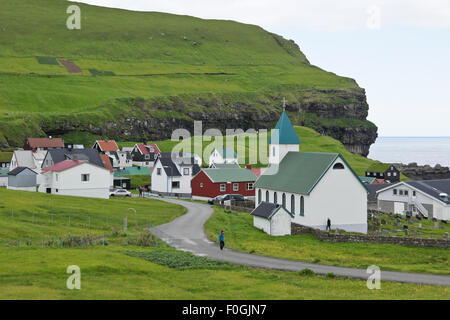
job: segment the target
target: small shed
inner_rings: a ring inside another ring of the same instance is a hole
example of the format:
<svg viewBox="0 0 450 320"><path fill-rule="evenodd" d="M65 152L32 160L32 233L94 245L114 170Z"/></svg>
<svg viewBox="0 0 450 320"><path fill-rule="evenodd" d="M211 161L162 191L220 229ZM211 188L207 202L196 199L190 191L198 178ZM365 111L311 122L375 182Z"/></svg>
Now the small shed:
<svg viewBox="0 0 450 320"><path fill-rule="evenodd" d="M0 168L0 187L7 187L8 183L8 176L9 168Z"/></svg>
<svg viewBox="0 0 450 320"><path fill-rule="evenodd" d="M131 189L131 179L129 178L123 177L117 176L119 177L114 177L114 188L116 188Z"/></svg>
<svg viewBox="0 0 450 320"><path fill-rule="evenodd" d="M262 230L268 234L274 236L291 235L291 221L293 217L291 213L287 211L284 207L278 204L274 204L269 202L261 202L251 213L254 217L254 227Z"/></svg>
<svg viewBox="0 0 450 320"><path fill-rule="evenodd" d="M26 167L17 167L8 173L8 184L7 188L10 189L15 190L32 191L36 191L37 179L37 173L34 171Z"/></svg>

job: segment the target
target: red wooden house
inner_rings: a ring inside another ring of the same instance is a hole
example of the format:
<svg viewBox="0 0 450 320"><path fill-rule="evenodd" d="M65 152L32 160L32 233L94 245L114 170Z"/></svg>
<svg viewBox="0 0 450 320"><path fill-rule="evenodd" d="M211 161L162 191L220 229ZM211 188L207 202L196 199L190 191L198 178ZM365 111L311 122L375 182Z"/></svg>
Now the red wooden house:
<svg viewBox="0 0 450 320"><path fill-rule="evenodd" d="M255 196L254 184L257 178L253 172L247 169L241 168L228 168L224 169L212 168L203 169L191 180L192 192L192 196L203 198L213 198L219 195L226 194L239 194L247 197L251 197Z"/></svg>

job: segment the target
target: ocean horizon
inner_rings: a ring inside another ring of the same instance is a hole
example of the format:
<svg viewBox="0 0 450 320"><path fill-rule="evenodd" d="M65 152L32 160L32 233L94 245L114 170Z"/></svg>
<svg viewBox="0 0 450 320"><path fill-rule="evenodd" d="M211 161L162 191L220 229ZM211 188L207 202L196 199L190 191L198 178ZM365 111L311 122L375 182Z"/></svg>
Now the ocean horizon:
<svg viewBox="0 0 450 320"><path fill-rule="evenodd" d="M437 164L444 166L450 166L450 136L380 136L370 148L368 158L389 163L401 163L408 164L414 162L420 165L429 165L434 166Z"/></svg>

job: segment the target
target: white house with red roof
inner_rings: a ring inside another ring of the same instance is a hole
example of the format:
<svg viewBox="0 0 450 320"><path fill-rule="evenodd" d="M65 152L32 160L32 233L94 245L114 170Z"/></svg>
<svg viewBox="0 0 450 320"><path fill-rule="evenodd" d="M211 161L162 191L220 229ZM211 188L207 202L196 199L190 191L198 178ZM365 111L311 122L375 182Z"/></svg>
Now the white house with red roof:
<svg viewBox="0 0 450 320"><path fill-rule="evenodd" d="M38 189L39 192L51 194L109 199L111 174L110 170L105 168L85 161L71 160L65 160L52 166L47 167L42 170L42 175Z"/></svg>

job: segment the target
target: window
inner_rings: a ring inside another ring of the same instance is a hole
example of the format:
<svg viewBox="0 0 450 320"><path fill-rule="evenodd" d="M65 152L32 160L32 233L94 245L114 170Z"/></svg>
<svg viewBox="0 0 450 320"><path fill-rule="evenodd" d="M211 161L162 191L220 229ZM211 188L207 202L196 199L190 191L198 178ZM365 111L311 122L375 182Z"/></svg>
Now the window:
<svg viewBox="0 0 450 320"><path fill-rule="evenodd" d="M391 172L388 172L387 175L389 178L391 176Z"/></svg>
<svg viewBox="0 0 450 320"><path fill-rule="evenodd" d="M184 168L183 171L184 176L185 175L189 175L189 168Z"/></svg>
<svg viewBox="0 0 450 320"><path fill-rule="evenodd" d="M247 183L247 190L248 190L250 191L254 189L254 184L252 183Z"/></svg>
<svg viewBox="0 0 450 320"><path fill-rule="evenodd" d="M266 191L266 202L269 202L269 191Z"/></svg>
<svg viewBox="0 0 450 320"><path fill-rule="evenodd" d="M88 174L81 174L81 181L84 182L88 182L90 177L90 175Z"/></svg>
<svg viewBox="0 0 450 320"><path fill-rule="evenodd" d="M55 190L57 194L59 190L57 189L55 189Z"/></svg>
<svg viewBox="0 0 450 320"><path fill-rule="evenodd" d="M302 195L300 198L300 216L304 216L304 198Z"/></svg>
<svg viewBox="0 0 450 320"><path fill-rule="evenodd" d="M200 183L200 188L203 188L203 183Z"/></svg>
<svg viewBox="0 0 450 320"><path fill-rule="evenodd" d="M397 189L393 189L393 195L397 195Z"/></svg>
<svg viewBox="0 0 450 320"><path fill-rule="evenodd" d="M416 191L413 191L413 195L415 198L416 195Z"/></svg>
<svg viewBox="0 0 450 320"><path fill-rule="evenodd" d="M233 183L233 191L238 191L239 189L239 183Z"/></svg>
<svg viewBox="0 0 450 320"><path fill-rule="evenodd" d="M294 195L291 195L291 208L290 212L293 214L295 214L295 199Z"/></svg>
<svg viewBox="0 0 450 320"><path fill-rule="evenodd" d="M261 199L262 193L260 188L258 191L258 204L262 203L261 202Z"/></svg>
<svg viewBox="0 0 450 320"><path fill-rule="evenodd" d="M149 150L149 152L154 153L154 151L155 151L153 147L150 147Z"/></svg>
<svg viewBox="0 0 450 320"><path fill-rule="evenodd" d="M150 159L150 155L149 154L145 154L144 157L146 159Z"/></svg>
<svg viewBox="0 0 450 320"><path fill-rule="evenodd" d="M161 175L161 168L157 168L157 175Z"/></svg>
<svg viewBox="0 0 450 320"><path fill-rule="evenodd" d="M403 190L399 190L399 195L403 196L401 195L403 195Z"/></svg>
<svg viewBox="0 0 450 320"><path fill-rule="evenodd" d="M336 163L333 167L333 169L337 170L341 170L344 169L344 165L341 163Z"/></svg>
<svg viewBox="0 0 450 320"><path fill-rule="evenodd" d="M407 197L409 193L406 189L404 192L405 197L406 195Z"/></svg>
<svg viewBox="0 0 450 320"><path fill-rule="evenodd" d="M393 176L396 177L397 176L397 172L393 172Z"/></svg>
<svg viewBox="0 0 450 320"><path fill-rule="evenodd" d="M220 184L220 190L221 192L225 192L226 190L226 184Z"/></svg>
<svg viewBox="0 0 450 320"><path fill-rule="evenodd" d="M178 181L172 181L172 189L179 189L180 187L180 182Z"/></svg>
<svg viewBox="0 0 450 320"><path fill-rule="evenodd" d="M285 208L286 208L286 196L284 192L282 195L282 207Z"/></svg>
<svg viewBox="0 0 450 320"><path fill-rule="evenodd" d="M277 194L278 193L274 192L274 204L277 204Z"/></svg>
<svg viewBox="0 0 450 320"><path fill-rule="evenodd" d="M58 181L58 174L55 174L56 181Z"/></svg>

